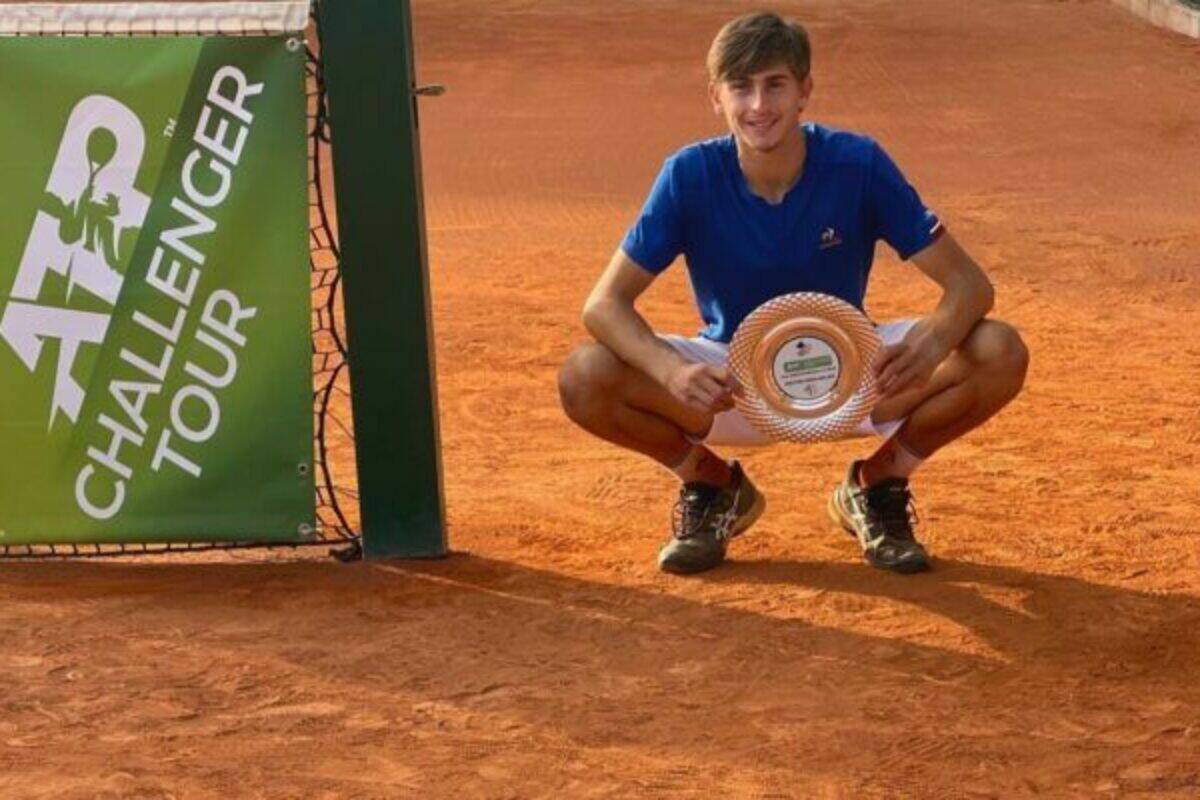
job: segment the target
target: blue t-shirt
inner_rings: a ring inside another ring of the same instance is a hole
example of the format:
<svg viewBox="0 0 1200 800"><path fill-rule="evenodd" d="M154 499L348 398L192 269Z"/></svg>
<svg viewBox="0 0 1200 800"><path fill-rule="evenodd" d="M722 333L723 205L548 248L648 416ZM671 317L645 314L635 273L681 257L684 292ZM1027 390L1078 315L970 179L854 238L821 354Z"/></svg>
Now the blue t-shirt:
<svg viewBox="0 0 1200 800"><path fill-rule="evenodd" d="M877 240L884 239L904 260L931 244L941 232L941 224L881 147L865 136L810 123L801 126L808 147L801 177L777 206L752 193L740 168L732 135L692 144L667 159L638 218L624 238L621 249L641 267L657 276L682 253L686 260L699 312L706 325L701 336L727 343L742 320L762 303L781 294L804 291L830 293L861 309Z"/></svg>

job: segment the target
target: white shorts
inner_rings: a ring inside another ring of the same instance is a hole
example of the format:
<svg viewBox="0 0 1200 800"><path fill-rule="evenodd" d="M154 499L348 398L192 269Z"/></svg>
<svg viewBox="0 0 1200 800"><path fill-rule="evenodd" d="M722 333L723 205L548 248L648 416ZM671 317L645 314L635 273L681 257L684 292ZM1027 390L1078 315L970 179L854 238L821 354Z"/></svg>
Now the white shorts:
<svg viewBox="0 0 1200 800"><path fill-rule="evenodd" d="M712 426L703 438L697 437L697 441L702 441L706 444L733 446L762 446L778 443L753 427L737 408L715 414ZM689 362L726 366L728 361L728 345L700 337L689 338L670 334L659 334L660 338L669 344ZM903 425L905 418L877 423L867 416L853 435L857 437L874 436L889 438ZM885 346L900 342L918 320L913 318L876 325L876 329Z"/></svg>

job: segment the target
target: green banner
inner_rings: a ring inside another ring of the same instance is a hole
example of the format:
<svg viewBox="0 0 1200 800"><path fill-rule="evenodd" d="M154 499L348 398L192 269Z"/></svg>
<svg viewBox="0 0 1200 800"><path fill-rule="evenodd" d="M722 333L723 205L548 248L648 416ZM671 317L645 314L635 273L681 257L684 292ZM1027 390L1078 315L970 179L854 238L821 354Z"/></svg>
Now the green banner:
<svg viewBox="0 0 1200 800"><path fill-rule="evenodd" d="M285 38L20 38L0 40L0 190L4 195L0 239L0 544L224 540L301 541L311 536L314 519L312 397L307 220L306 120L303 48Z"/></svg>

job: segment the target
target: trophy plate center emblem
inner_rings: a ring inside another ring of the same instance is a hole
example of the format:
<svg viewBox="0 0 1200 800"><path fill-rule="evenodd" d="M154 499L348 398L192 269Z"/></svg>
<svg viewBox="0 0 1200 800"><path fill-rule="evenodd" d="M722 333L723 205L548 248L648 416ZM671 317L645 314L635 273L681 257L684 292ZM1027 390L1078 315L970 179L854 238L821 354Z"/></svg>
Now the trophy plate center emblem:
<svg viewBox="0 0 1200 800"><path fill-rule="evenodd" d="M764 433L778 440L809 442L843 438L852 434L871 410L878 395L871 366L882 344L872 323L857 308L835 297L817 293L795 293L773 298L746 317L733 336L730 347L730 368L742 388L735 396L736 405L750 423Z"/></svg>

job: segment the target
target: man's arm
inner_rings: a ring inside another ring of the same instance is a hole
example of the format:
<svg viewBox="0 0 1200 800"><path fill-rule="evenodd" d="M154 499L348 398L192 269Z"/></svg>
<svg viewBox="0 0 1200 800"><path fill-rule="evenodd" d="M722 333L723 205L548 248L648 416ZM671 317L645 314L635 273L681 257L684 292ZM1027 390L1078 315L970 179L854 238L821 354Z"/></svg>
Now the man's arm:
<svg viewBox="0 0 1200 800"><path fill-rule="evenodd" d="M725 368L704 364L691 364L656 335L635 307L635 302L654 280L656 276L645 270L618 248L585 302L583 320L585 327L596 340L606 346L625 362L642 371L688 405L714 412L732 407L730 376Z"/></svg>
<svg viewBox="0 0 1200 800"><path fill-rule="evenodd" d="M917 324L902 342L885 349L876 365L876 371L883 397L889 397L929 379L938 365L963 341L972 329L991 310L994 300L994 290L985 273L948 232L944 232L937 240L914 255L911 259L921 271L941 286L943 295L936 309Z"/></svg>

